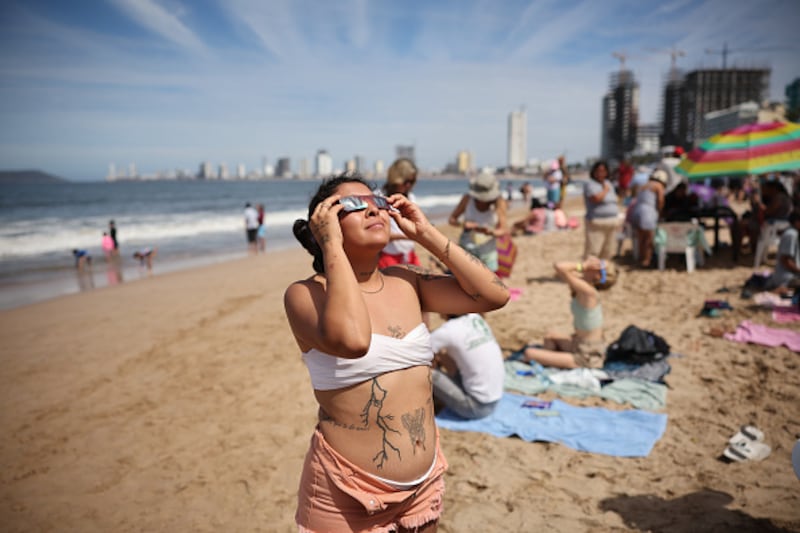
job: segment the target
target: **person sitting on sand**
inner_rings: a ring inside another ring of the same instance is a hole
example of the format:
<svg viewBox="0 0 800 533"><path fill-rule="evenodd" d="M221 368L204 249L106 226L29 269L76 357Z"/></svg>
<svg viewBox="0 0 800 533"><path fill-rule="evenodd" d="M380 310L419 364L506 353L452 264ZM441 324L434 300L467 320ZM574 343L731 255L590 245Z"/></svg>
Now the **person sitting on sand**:
<svg viewBox="0 0 800 533"><path fill-rule="evenodd" d="M431 367L433 353L429 331L422 320L422 312L457 314L491 311L503 306L509 299L509 291L496 275L432 225L419 207L403 195L376 196L368 183L358 176L347 174L323 181L309 203L308 218L295 221L292 233L313 257L314 275L291 284L283 295L286 317L310 375L319 416L303 466L295 520L301 531L435 531L442 509L446 463L440 447L433 405ZM445 265L451 275L434 275L415 266L399 265L378 269L378 257L390 238L390 218L395 220L403 233Z"/></svg>
<svg viewBox="0 0 800 533"><path fill-rule="evenodd" d="M548 209L538 198L533 197L530 204L530 210L525 217L513 223L511 230L511 235L517 235L521 233L529 235L534 235L540 233L545 229L548 216Z"/></svg>
<svg viewBox="0 0 800 533"><path fill-rule="evenodd" d="M437 367L432 370L434 400L450 409L463 418L471 419L482 418L492 413L503 394L505 374L502 351L486 321L479 314L472 313L459 316L451 315L445 323L431 333L431 339Z"/></svg>
<svg viewBox="0 0 800 533"><path fill-rule="evenodd" d="M576 368L580 367L601 368L604 364L606 346L603 335L603 315L598 290L608 289L616 282L617 272L613 263L591 257L583 262L561 261L554 265L557 276L568 284L572 295L570 305L573 317L574 333L568 337L556 334L548 334L544 340L543 348L538 348L531 345L526 346L520 357L526 361L535 361L546 366L562 368Z"/></svg>
<svg viewBox="0 0 800 533"><path fill-rule="evenodd" d="M781 235L778 248L775 270L766 280L765 289L779 293L787 293L800 287L800 245L798 236L800 232L800 211L794 209L788 217L789 227Z"/></svg>

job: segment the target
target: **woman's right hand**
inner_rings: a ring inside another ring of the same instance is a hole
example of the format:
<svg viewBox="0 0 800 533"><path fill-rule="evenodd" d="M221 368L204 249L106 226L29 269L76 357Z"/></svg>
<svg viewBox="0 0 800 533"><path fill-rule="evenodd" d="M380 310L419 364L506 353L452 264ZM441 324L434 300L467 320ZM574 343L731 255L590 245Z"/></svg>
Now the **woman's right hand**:
<svg viewBox="0 0 800 533"><path fill-rule="evenodd" d="M333 243L343 243L343 237L340 226L338 216L343 207L338 201L342 195L335 194L325 199L324 201L317 205L309 221L309 225L316 241L324 249L326 244Z"/></svg>

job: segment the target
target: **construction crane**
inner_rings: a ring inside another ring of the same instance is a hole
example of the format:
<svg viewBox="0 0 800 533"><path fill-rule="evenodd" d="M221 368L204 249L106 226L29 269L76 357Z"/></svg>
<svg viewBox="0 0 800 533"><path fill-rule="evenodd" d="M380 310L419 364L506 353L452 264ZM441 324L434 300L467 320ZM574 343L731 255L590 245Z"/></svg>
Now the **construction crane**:
<svg viewBox="0 0 800 533"><path fill-rule="evenodd" d="M686 57L686 52L677 48L674 45L671 49L666 49L648 48L648 50L653 52L660 53L665 53L670 55L671 59L670 69L669 74L669 79L675 79L677 76L677 57Z"/></svg>
<svg viewBox="0 0 800 533"><path fill-rule="evenodd" d="M719 54L722 58L722 68L723 70L727 68L727 58L729 54L736 52L761 52L797 50L798 46L774 46L764 47L748 48L732 49L728 48L727 42L724 41L722 49L705 49L706 54Z"/></svg>
<svg viewBox="0 0 800 533"><path fill-rule="evenodd" d="M625 62L628 57L627 53L621 52L614 52L613 51L612 56L620 60L620 71L624 71L625 69Z"/></svg>

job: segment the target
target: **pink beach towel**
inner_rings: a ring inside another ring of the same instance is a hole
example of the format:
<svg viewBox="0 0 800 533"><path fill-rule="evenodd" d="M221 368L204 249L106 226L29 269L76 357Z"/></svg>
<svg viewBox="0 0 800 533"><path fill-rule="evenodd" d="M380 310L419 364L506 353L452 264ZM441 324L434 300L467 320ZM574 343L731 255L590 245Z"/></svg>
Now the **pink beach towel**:
<svg viewBox="0 0 800 533"><path fill-rule="evenodd" d="M784 345L795 352L800 352L800 332L783 329L772 328L745 320L740 323L734 333L727 333L723 336L729 340L745 343L752 343L773 347Z"/></svg>
<svg viewBox="0 0 800 533"><path fill-rule="evenodd" d="M775 322L780 323L791 323L800 321L800 308L793 306L787 307L775 307L772 312L772 317Z"/></svg>

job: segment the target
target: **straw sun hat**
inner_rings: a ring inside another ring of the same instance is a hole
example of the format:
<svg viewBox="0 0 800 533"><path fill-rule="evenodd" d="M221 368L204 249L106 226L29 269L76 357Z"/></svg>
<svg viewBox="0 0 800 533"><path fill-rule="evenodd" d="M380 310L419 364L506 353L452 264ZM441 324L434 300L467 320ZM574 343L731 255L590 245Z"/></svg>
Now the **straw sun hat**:
<svg viewBox="0 0 800 533"><path fill-rule="evenodd" d="M469 181L469 194L478 201L491 202L497 199L501 195L499 183L493 174L487 172L483 172Z"/></svg>
<svg viewBox="0 0 800 533"><path fill-rule="evenodd" d="M668 176L666 171L660 169L653 171L649 179L654 180L659 182L666 186L668 181Z"/></svg>

